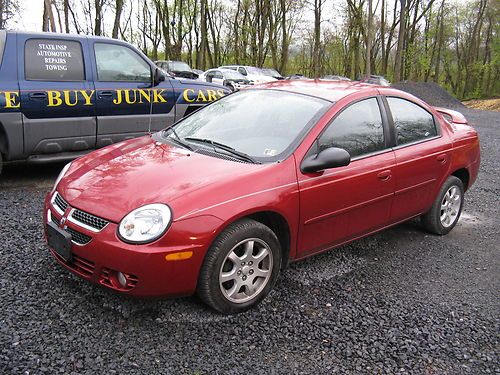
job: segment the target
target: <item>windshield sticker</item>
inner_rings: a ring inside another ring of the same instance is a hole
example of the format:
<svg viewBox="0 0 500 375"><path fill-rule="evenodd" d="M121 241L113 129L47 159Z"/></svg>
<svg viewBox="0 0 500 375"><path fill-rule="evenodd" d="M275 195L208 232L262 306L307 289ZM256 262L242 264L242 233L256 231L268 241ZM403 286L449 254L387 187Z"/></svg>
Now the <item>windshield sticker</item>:
<svg viewBox="0 0 500 375"><path fill-rule="evenodd" d="M275 156L277 151L278 150L270 149L265 149L264 152L265 155L268 156Z"/></svg>

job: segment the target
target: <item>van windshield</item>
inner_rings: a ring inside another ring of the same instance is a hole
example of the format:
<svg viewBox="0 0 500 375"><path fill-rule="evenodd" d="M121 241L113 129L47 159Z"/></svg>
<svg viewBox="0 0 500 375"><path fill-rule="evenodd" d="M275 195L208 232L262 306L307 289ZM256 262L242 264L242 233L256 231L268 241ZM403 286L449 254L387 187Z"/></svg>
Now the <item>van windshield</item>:
<svg viewBox="0 0 500 375"><path fill-rule="evenodd" d="M3 59L3 55L6 39L6 31L4 30L0 30L0 66L1 64Z"/></svg>

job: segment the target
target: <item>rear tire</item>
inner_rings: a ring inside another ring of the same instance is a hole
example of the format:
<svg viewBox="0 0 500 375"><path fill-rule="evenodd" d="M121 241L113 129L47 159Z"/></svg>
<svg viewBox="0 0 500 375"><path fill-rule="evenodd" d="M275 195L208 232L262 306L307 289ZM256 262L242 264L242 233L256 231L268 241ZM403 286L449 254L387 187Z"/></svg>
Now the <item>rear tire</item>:
<svg viewBox="0 0 500 375"><path fill-rule="evenodd" d="M242 312L256 305L263 300L275 285L281 266L281 250L279 242L275 234L271 229L259 222L249 219L244 219L232 224L219 235L210 248L207 253L199 275L197 292L202 301L217 311L228 314L232 314Z"/></svg>
<svg viewBox="0 0 500 375"><path fill-rule="evenodd" d="M431 209L426 213L421 216L421 221L425 229L431 233L439 235L444 235L448 233L454 228L458 221L462 211L464 199L464 187L462 181L458 178L454 176L450 176L442 186Z"/></svg>
<svg viewBox="0 0 500 375"><path fill-rule="evenodd" d="M1 152L0 153L0 175L1 177L3 166L3 156Z"/></svg>

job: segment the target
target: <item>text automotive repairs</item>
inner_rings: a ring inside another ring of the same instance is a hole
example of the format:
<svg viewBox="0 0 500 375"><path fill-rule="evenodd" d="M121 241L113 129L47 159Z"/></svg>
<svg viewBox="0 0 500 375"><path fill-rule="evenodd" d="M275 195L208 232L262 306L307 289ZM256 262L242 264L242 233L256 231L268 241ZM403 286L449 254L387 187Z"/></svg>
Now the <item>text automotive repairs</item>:
<svg viewBox="0 0 500 375"><path fill-rule="evenodd" d="M166 89L118 89L114 90L116 94L112 102L114 105L127 104L160 103L168 103L167 99L164 96ZM83 105L91 106L95 103L92 100L95 95L95 90L46 90L47 96L47 107L57 107L62 105L69 106L75 106L83 101ZM184 89L182 95L183 100L188 103L199 102L212 102L226 95L223 90L206 90ZM19 92L15 91L0 91L0 108L20 108Z"/></svg>

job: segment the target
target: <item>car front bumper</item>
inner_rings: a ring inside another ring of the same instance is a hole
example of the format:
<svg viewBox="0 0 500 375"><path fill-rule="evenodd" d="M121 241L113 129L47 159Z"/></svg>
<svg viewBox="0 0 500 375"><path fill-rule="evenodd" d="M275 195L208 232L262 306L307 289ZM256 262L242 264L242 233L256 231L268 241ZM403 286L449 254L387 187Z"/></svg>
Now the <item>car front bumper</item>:
<svg viewBox="0 0 500 375"><path fill-rule="evenodd" d="M68 220L72 207L68 207L61 216L60 210L56 210L50 193L45 199L44 215L45 231L47 237L47 224L50 220L60 228L72 234L71 259L66 261L53 249L49 247L52 254L59 263L76 275L91 282L129 295L141 297L160 297L190 295L196 290L198 274L206 252L215 232L213 226L220 224L220 220L212 216L202 216L173 223L163 237L152 243L144 245L126 244L117 237L117 224L110 222L100 231L96 232Z"/></svg>

